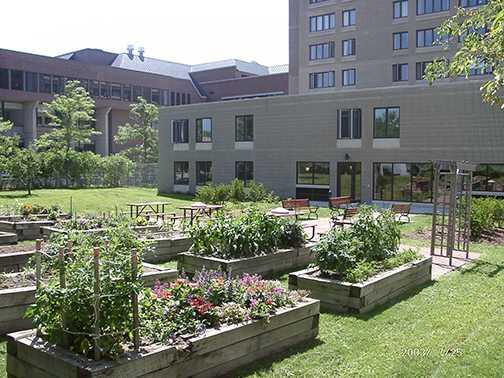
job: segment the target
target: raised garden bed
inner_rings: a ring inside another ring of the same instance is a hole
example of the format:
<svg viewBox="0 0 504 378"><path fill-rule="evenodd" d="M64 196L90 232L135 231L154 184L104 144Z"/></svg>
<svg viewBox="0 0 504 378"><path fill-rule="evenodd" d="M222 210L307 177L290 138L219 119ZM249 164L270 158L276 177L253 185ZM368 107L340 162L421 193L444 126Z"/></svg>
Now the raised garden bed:
<svg viewBox="0 0 504 378"><path fill-rule="evenodd" d="M17 244L18 240L18 236L17 233L9 232L0 232L0 245L12 245Z"/></svg>
<svg viewBox="0 0 504 378"><path fill-rule="evenodd" d="M19 281L18 285L12 284L8 285L18 287L0 289L0 334L4 334L33 327L32 326L31 320L23 318L23 316L29 306L35 302L35 278L34 274L15 273L6 275L5 279L12 281ZM178 272L175 270L164 269L150 264L144 264L144 270L143 277L145 286L152 287L158 282L170 282L175 280L178 276Z"/></svg>
<svg viewBox="0 0 504 378"><path fill-rule="evenodd" d="M0 273L8 273L17 272L21 271L26 264L34 254L33 250L26 252L22 252L4 253L0 254Z"/></svg>
<svg viewBox="0 0 504 378"><path fill-rule="evenodd" d="M22 220L8 221L0 221L0 232L15 233L20 241L27 240L34 240L41 237L42 233L42 227L46 227L53 226L56 222L49 220Z"/></svg>
<svg viewBox="0 0 504 378"><path fill-rule="evenodd" d="M112 362L96 362L82 358L60 348L52 346L37 337L35 331L26 331L8 335L7 371L10 378L47 377L67 378L90 377L119 377L123 378L146 377L210 377L221 376L268 356L281 352L293 346L310 342L318 335L319 325L319 301L309 299L291 308L281 309L267 321L252 321L239 325L225 326L219 329L210 329L202 336L188 340L189 348L182 350L174 346L165 346L157 345L141 348L140 353L132 353Z"/></svg>
<svg viewBox="0 0 504 378"><path fill-rule="evenodd" d="M378 306L396 298L400 295L432 280L432 257L427 257L386 272L381 273L362 283L349 283L322 277L318 268L308 269L289 274L289 290L310 290L310 296L320 300L322 309L342 313L366 313Z"/></svg>
<svg viewBox="0 0 504 378"><path fill-rule="evenodd" d="M262 256L230 260L212 257L197 255L189 252L185 253L181 253L178 257L178 270L189 274L193 274L204 269L209 270L218 270L236 276L244 274L242 273L258 274L264 277L270 277L277 274L305 267L314 261L314 257L311 252L311 245L304 247L280 250L274 253Z"/></svg>
<svg viewBox="0 0 504 378"><path fill-rule="evenodd" d="M53 225L49 225L51 226L46 226L42 227L41 231L42 235L45 239L49 238L51 234L57 233L62 234L68 234L69 231L63 228L59 227L53 227ZM135 231L142 233L146 233L159 231L159 225L153 225L151 226L134 226L131 228ZM108 228L97 228L99 229L79 230L74 230L74 231L79 231L86 234L103 234L107 232Z"/></svg>
<svg viewBox="0 0 504 378"><path fill-rule="evenodd" d="M192 244L192 239L182 235L176 236L164 236L161 234L157 235L153 235L150 240L152 249L143 256L143 261L150 263L163 263L175 259L181 253L189 251Z"/></svg>

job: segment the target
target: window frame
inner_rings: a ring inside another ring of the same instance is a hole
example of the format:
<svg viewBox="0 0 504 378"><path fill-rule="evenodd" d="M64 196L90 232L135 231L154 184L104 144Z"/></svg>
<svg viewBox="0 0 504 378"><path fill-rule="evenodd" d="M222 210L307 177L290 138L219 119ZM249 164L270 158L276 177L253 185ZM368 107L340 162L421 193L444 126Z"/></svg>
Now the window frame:
<svg viewBox="0 0 504 378"><path fill-rule="evenodd" d="M337 140L362 140L362 108L345 108L343 109L337 109ZM343 112L349 112L349 118L350 126L349 124L350 137L342 137L343 117ZM358 125L356 125L356 116L358 113ZM356 128L358 128L358 133L356 129Z"/></svg>
<svg viewBox="0 0 504 378"><path fill-rule="evenodd" d="M235 179L242 181L245 187L247 187L249 183L254 181L255 177L255 166L254 161L252 161L248 160L248 161L243 160L241 161L235 161ZM239 177L238 172L239 174L239 166L240 164L244 164L244 172L246 173L250 173L251 171L251 178L247 178L243 179ZM248 168L247 165L251 165Z"/></svg>
<svg viewBox="0 0 504 378"><path fill-rule="evenodd" d="M190 172L189 161L174 161L174 166L173 164L174 170L174 185L181 186L189 186L190 184ZM186 165L187 169L182 171L182 181L177 181L177 173L178 173L177 169L177 165L178 165L181 164ZM186 173L187 177L185 177L184 173Z"/></svg>
<svg viewBox="0 0 504 378"><path fill-rule="evenodd" d="M398 106L390 106L388 107L375 107L373 110L373 139L400 139L401 121L401 114L400 107ZM399 125L399 135L397 136L388 136L389 134L388 129L389 131L389 113L391 109L398 109L399 113L398 121ZM379 110L384 110L386 111L385 116L385 124L386 136L377 136L376 121L376 111Z"/></svg>
<svg viewBox="0 0 504 378"><path fill-rule="evenodd" d="M395 20L409 17L409 0L397 0L393 2L393 19ZM399 4L399 15L397 18L396 15L396 4ZM404 12L403 4L406 3L406 14L404 14L403 10Z"/></svg>
<svg viewBox="0 0 504 378"><path fill-rule="evenodd" d="M343 69L342 72L342 86L345 87L351 87L356 86L357 82L357 72L356 68L350 68L346 69ZM352 71L353 73L354 74L349 77L353 77L353 81L348 83L346 83L345 76L347 73L351 73Z"/></svg>
<svg viewBox="0 0 504 378"><path fill-rule="evenodd" d="M171 121L172 129L172 144L188 144L190 139L189 132L189 119L177 119ZM175 138L175 134L176 126L179 122L183 122L184 124L180 125L185 129L185 132L186 138Z"/></svg>
<svg viewBox="0 0 504 378"><path fill-rule="evenodd" d="M329 161L296 161L296 187L320 187L329 188L331 181L331 165ZM327 165L327 172L328 180L327 184L316 184L316 171L315 167L318 165L323 166ZM301 183L299 179L300 167L302 165L310 165L311 172L311 183Z"/></svg>
<svg viewBox="0 0 504 378"><path fill-rule="evenodd" d="M352 38L348 39L342 40L342 56L345 57L356 56L356 38ZM345 54L345 43L350 43L351 49L350 48L351 52L350 54Z"/></svg>
<svg viewBox="0 0 504 378"><path fill-rule="evenodd" d="M209 117L203 117L201 118L197 118L195 122L196 134L196 143L204 144L207 143L212 143L213 141L213 118ZM210 135L209 140L204 140L203 133L203 129L205 119L210 121ZM201 130L199 130L199 127L201 127Z"/></svg>
<svg viewBox="0 0 504 378"><path fill-rule="evenodd" d="M408 82L409 80L409 63L397 63L392 65L392 81L395 82ZM406 78L403 78L402 72L403 73L402 69L403 67L407 67L407 74Z"/></svg>
<svg viewBox="0 0 504 378"><path fill-rule="evenodd" d="M211 161L196 161L195 167L196 169L196 186L208 186L212 184L213 182L213 162ZM206 165L206 168L209 168L207 172L206 170L204 176L205 180L200 180L201 176L200 175L201 168L200 170L200 165Z"/></svg>
<svg viewBox="0 0 504 378"><path fill-rule="evenodd" d="M243 115L236 115L235 118L235 142L253 142L255 137L255 133L254 116L253 114L245 114ZM243 119L243 126L246 127L251 126L247 123L250 119L251 121L252 130L251 135L247 135L250 133L239 133L238 129L239 125L238 121L239 119Z"/></svg>
<svg viewBox="0 0 504 378"><path fill-rule="evenodd" d="M357 24L357 12L356 8L351 8L353 9L346 9L342 10L342 28L346 28L358 25ZM350 23L346 24L345 21L346 15L348 15L348 22ZM352 14L353 16L353 24L352 21Z"/></svg>
<svg viewBox="0 0 504 378"><path fill-rule="evenodd" d="M393 51L408 50L409 48L409 32L407 31L403 31L399 32L394 32L393 35ZM399 36L399 47L396 48L396 36ZM403 37L405 36L407 37L404 41ZM403 42L407 42L405 47Z"/></svg>

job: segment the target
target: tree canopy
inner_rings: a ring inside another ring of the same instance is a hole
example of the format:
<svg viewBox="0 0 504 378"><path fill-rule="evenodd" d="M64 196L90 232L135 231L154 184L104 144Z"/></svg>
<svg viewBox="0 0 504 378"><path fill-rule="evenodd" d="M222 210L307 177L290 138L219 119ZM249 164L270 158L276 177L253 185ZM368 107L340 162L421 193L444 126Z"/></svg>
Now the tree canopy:
<svg viewBox="0 0 504 378"><path fill-rule="evenodd" d="M123 126L119 126L118 131L114 139L116 143L128 147L122 152L133 161L143 163L150 163L158 161L158 130L153 127L153 123L157 122L159 118L159 111L156 105L150 104L144 99L139 97L136 103L130 105L130 118L133 123L127 123Z"/></svg>
<svg viewBox="0 0 504 378"><path fill-rule="evenodd" d="M490 104L504 108L504 0L490 0L488 4L477 8L462 8L458 10L457 14L443 23L437 30L439 37L446 37L445 48L456 42L459 46L454 56L436 60L427 67L425 77L431 83L437 79L449 77L470 76L471 71L478 70L478 73L491 73L490 79L486 80L481 89L483 100Z"/></svg>
<svg viewBox="0 0 504 378"><path fill-rule="evenodd" d="M51 148L63 148L67 151L74 149L81 145L90 143L93 135L98 134L91 125L94 120L93 116L95 111L95 103L86 90L80 86L79 81L70 81L65 84L64 94L58 95L50 102L42 105L43 112L50 120L50 125L54 127L52 131L37 138L37 146L44 149Z"/></svg>

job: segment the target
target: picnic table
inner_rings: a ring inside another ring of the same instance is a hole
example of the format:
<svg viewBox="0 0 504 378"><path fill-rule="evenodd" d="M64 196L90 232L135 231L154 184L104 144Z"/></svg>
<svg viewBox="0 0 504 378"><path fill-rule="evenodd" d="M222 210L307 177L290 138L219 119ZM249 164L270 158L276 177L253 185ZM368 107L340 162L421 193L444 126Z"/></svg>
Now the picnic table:
<svg viewBox="0 0 504 378"><path fill-rule="evenodd" d="M126 205L129 207L130 213L130 218L136 218L140 216L147 215L147 213L151 212L155 214L165 214L165 207L170 204L167 202L147 202L143 203L130 203Z"/></svg>
<svg viewBox="0 0 504 378"><path fill-rule="evenodd" d="M213 213L222 209L223 209L223 205L192 204L194 205L179 207L179 210L183 210L183 218L185 219L190 218L190 224L192 225L194 221L197 217L203 216L207 215L210 219L213 215Z"/></svg>

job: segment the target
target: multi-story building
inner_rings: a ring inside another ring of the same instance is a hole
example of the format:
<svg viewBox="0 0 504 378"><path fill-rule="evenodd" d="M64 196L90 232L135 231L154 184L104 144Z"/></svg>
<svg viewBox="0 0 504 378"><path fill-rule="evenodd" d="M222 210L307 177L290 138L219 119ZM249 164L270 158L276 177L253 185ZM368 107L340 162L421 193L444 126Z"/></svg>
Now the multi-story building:
<svg viewBox="0 0 504 378"><path fill-rule="evenodd" d="M191 191L210 182L225 182L235 178L260 181L283 197L299 197L324 200L330 195L352 195L356 200L381 201L432 202L433 160L467 160L480 164L475 176L474 191L481 193L504 194L504 112L482 103L479 88L489 72L483 67L473 67L470 78L445 79L431 86L422 79L426 65L437 57L450 57L457 49L457 40L447 50L437 44L436 28L460 7L482 6L487 0L290 0L290 49L289 96L188 105L162 110L160 130L160 152L164 167L160 173L160 191Z"/></svg>
<svg viewBox="0 0 504 378"><path fill-rule="evenodd" d="M119 151L119 146L115 145L113 139L118 126L128 122L129 114L129 105L140 96L159 106L172 106L228 99L287 94L288 88L287 68L283 67L267 67L254 62L231 60L208 63L194 66L164 61L147 57L142 48L136 53L130 47L127 53L111 53L94 49L85 49L55 57L42 56L0 49L0 118L11 120L14 124L14 132L22 136L24 145L31 143L37 136L52 129L41 110L43 103L51 100L55 94L62 93L66 80L79 80L95 100L96 104L95 120L97 130L101 132L92 146L82 146L104 155Z"/></svg>

